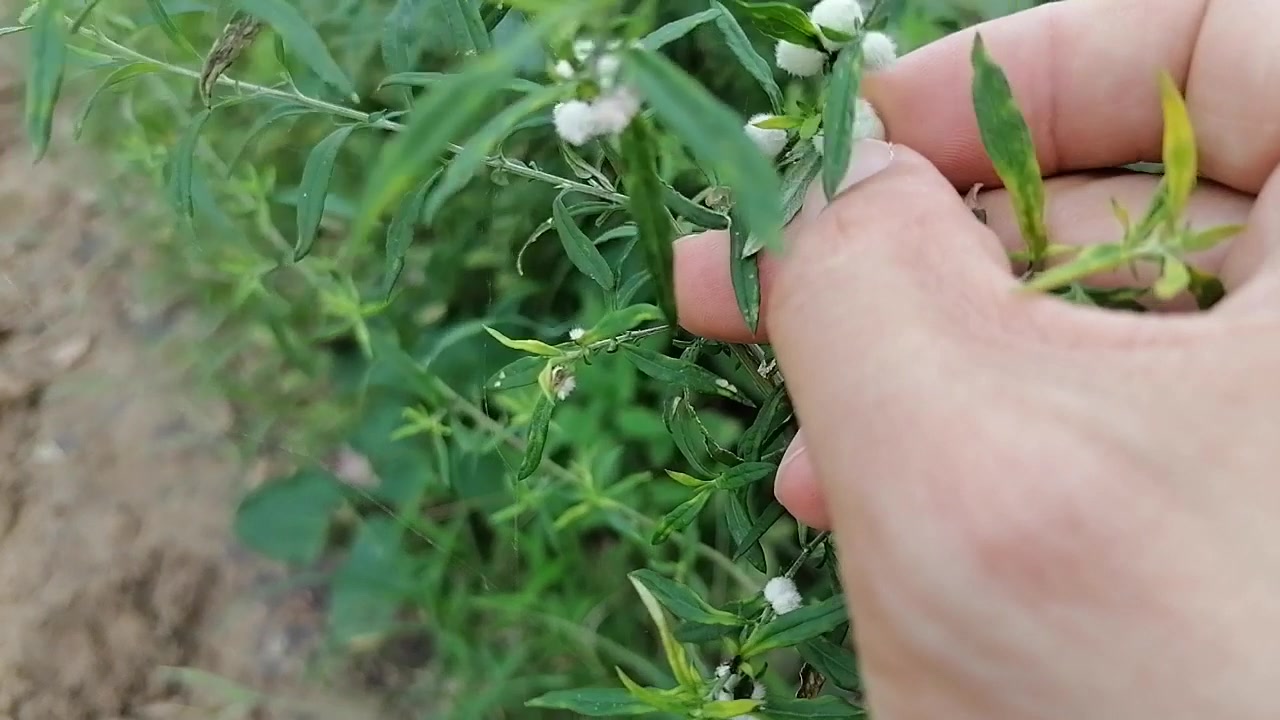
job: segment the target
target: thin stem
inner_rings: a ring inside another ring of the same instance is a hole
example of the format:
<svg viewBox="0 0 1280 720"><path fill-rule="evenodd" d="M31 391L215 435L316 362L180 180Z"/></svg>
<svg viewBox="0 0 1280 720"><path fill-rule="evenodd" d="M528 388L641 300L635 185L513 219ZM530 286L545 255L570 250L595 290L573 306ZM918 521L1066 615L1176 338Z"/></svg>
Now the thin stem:
<svg viewBox="0 0 1280 720"><path fill-rule="evenodd" d="M401 132L406 128L402 123L342 105L290 91L241 81L225 75L217 79L216 84L234 88L243 93L271 97L308 107L321 112L366 124L372 127L393 132ZM629 203L628 196L591 185L570 180L537 169L526 164L490 155L483 162L487 166L529 179L547 183L559 189L571 190L619 204ZM151 64L169 73L199 81L202 76L200 72L151 57L120 44L97 31L82 28L80 33L91 38L120 57ZM447 150L455 155L463 153L464 147L451 143L447 145Z"/></svg>
<svg viewBox="0 0 1280 720"><path fill-rule="evenodd" d="M824 531L816 535L802 550L800 554L786 572L785 576L792 579L795 575L818 548L825 544L831 535L830 531Z"/></svg>

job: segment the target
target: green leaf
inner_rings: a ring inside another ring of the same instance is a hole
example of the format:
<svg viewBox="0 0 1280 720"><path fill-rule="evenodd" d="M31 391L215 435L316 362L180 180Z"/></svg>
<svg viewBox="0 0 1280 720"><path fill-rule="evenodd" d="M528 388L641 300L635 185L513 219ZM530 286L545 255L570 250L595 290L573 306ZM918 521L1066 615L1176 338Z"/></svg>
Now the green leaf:
<svg viewBox="0 0 1280 720"><path fill-rule="evenodd" d="M480 3L476 0L435 0L426 4L428 16L422 28L427 32L435 51L457 54L473 54L491 50L492 43L479 9Z"/></svg>
<svg viewBox="0 0 1280 720"><path fill-rule="evenodd" d="M738 626L742 624L742 620L731 613L716 609L686 586L662 576L652 570L642 569L629 573L629 577L644 584L663 607L679 619L710 625Z"/></svg>
<svg viewBox="0 0 1280 720"><path fill-rule="evenodd" d="M1127 264L1132 257L1132 251L1123 245L1115 244L1103 244L1085 247L1069 262L1051 268L1033 277L1024 284L1025 289L1045 291L1057 288L1085 278L1096 273L1114 270Z"/></svg>
<svg viewBox="0 0 1280 720"><path fill-rule="evenodd" d="M238 144L234 154L227 165L227 172L229 176L239 162L248 152L252 147L257 138L271 126L279 121L303 115L318 112L314 109L306 106L289 103L282 103L257 116L243 138Z"/></svg>
<svg viewBox="0 0 1280 720"><path fill-rule="evenodd" d="M715 395L735 400L744 404L753 405L750 399L731 383L696 364L632 345L622 345L621 350L630 362L643 373L660 381L706 394Z"/></svg>
<svg viewBox="0 0 1280 720"><path fill-rule="evenodd" d="M286 0L232 0L233 4L242 11L257 18L271 27L288 46L292 53L305 63L318 77L353 100L358 99L352 82L334 60L319 35L298 10Z"/></svg>
<svg viewBox="0 0 1280 720"><path fill-rule="evenodd" d="M655 709L634 698L626 690L618 688L584 688L573 690L552 691L526 702L527 707L569 711L578 715L593 717L610 717L644 715L654 713Z"/></svg>
<svg viewBox="0 0 1280 720"><path fill-rule="evenodd" d="M1166 256L1163 261L1162 274L1152 286L1152 292L1160 300L1170 300L1189 288L1191 281L1191 276L1187 265L1176 257Z"/></svg>
<svg viewBox="0 0 1280 720"><path fill-rule="evenodd" d="M824 50L817 29L806 13L793 5L782 2L761 2L742 0L735 0L735 3L747 17L751 24L760 32L776 40L783 40L816 50Z"/></svg>
<svg viewBox="0 0 1280 720"><path fill-rule="evenodd" d="M621 140L621 151L625 170L624 183L629 194L631 214L639 229L639 236L649 272L658 296L658 304L670 322L675 322L676 314L674 284L674 230L671 217L664 205L663 192L655 161L659 149L646 121L642 118L633 121L623 134Z"/></svg>
<svg viewBox="0 0 1280 720"><path fill-rule="evenodd" d="M759 541L786 513L785 508L775 500L770 502L748 531L735 545L732 558L735 562L755 550L759 550Z"/></svg>
<svg viewBox="0 0 1280 720"><path fill-rule="evenodd" d="M1007 191L1033 264L1038 264L1044 257L1049 245L1045 216L1045 198L1042 176L1030 130L1014 99L1006 75L987 53L982 36L977 34L970 54L973 70L972 97L982 140L996 172Z"/></svg>
<svg viewBox="0 0 1280 720"><path fill-rule="evenodd" d="M684 648L674 638L670 630L660 604L655 597L646 586L633 577L628 577L630 582L640 597L651 619L658 630L668 664L677 683L684 688L694 690L700 689L702 683L695 669L690 663ZM620 676L625 682L629 679L619 670ZM634 683L628 683L630 690L635 693Z"/></svg>
<svg viewBox="0 0 1280 720"><path fill-rule="evenodd" d="M766 442L789 420L792 414L789 398L785 385L779 385L765 400L752 423L740 436L737 452L748 461L760 460Z"/></svg>
<svg viewBox="0 0 1280 720"><path fill-rule="evenodd" d="M577 269L607 291L612 292L616 286L616 279L611 267L594 244L577 225L564 202L564 197L570 191L564 191L557 196L553 202L553 220L566 255Z"/></svg>
<svg viewBox="0 0 1280 720"><path fill-rule="evenodd" d="M802 607L776 618L757 630L744 644L739 653L745 658L751 658L774 649L793 646L825 634L849 621L845 600L841 594L815 604Z"/></svg>
<svg viewBox="0 0 1280 720"><path fill-rule="evenodd" d="M662 310L651 304L636 304L609 313L599 320L591 329L587 330L581 340L582 343L591 343L613 338L623 334L647 322L654 322L662 320L664 316Z"/></svg>
<svg viewBox="0 0 1280 720"><path fill-rule="evenodd" d="M737 718L753 711L762 704L763 700L749 699L724 700L709 702L702 706L700 717L712 720L728 720L732 718Z"/></svg>
<svg viewBox="0 0 1280 720"><path fill-rule="evenodd" d="M755 713L765 720L790 720L804 718L864 718L868 716L864 710L839 697L829 695L811 699L777 698L769 698L764 709Z"/></svg>
<svg viewBox="0 0 1280 720"><path fill-rule="evenodd" d="M1222 242L1235 236L1244 231L1246 226L1239 224L1231 224L1210 228L1198 233L1188 235L1181 243L1181 249L1186 252L1200 252L1214 248Z"/></svg>
<svg viewBox="0 0 1280 720"><path fill-rule="evenodd" d="M1197 182L1198 164L1196 141L1188 110L1177 86L1167 72L1162 72L1160 77L1162 110L1164 118L1163 151L1164 178L1168 186L1168 202L1171 219L1179 217L1183 211Z"/></svg>
<svg viewBox="0 0 1280 720"><path fill-rule="evenodd" d="M356 649L374 646L396 627L396 614L406 594L400 580L410 574L409 561L401 546L403 527L397 519L377 515L362 522L345 560L336 572L332 584L332 595L327 619L330 637L341 647Z"/></svg>
<svg viewBox="0 0 1280 720"><path fill-rule="evenodd" d="M711 483L709 481L701 480L690 475L680 472L667 469L666 474L672 479L683 486L694 489L700 489Z"/></svg>
<svg viewBox="0 0 1280 720"><path fill-rule="evenodd" d="M464 188L480 168L484 167L489 154L512 133L519 123L542 108L553 104L563 92L561 88L554 86L539 86L536 91L522 97L495 115L464 143L461 152L446 165L442 178L429 195L425 206L423 222L430 224L446 202Z"/></svg>
<svg viewBox="0 0 1280 720"><path fill-rule="evenodd" d="M96 102L103 93L113 90L129 80L139 76L159 71L163 69L160 65L148 62L135 62L117 68L112 72L98 85L85 102L74 125L73 138L77 140L81 137L85 123Z"/></svg>
<svg viewBox="0 0 1280 720"><path fill-rule="evenodd" d="M383 23L380 48L384 64L391 72L407 71L415 65L421 54L423 42L421 29L425 21L423 6L431 0L398 0L386 17Z"/></svg>
<svg viewBox="0 0 1280 720"><path fill-rule="evenodd" d="M854 101L858 93L862 55L862 43L852 43L841 50L832 70L823 111L823 141L822 168L824 192L829 200L834 197L846 175L851 161L852 141L854 121Z"/></svg>
<svg viewBox="0 0 1280 720"><path fill-rule="evenodd" d="M811 149L813 144L805 143L806 152L799 158L787 166L783 173L782 183L783 224L789 224L803 207L811 186L822 171L822 155ZM742 252L743 256L751 256L757 254L764 246L763 239L751 233Z"/></svg>
<svg viewBox="0 0 1280 720"><path fill-rule="evenodd" d="M541 463L551 423L555 402L545 394L540 394L531 419L526 441L526 447L524 456L515 481L520 482L532 476Z"/></svg>
<svg viewBox="0 0 1280 720"><path fill-rule="evenodd" d="M413 241L415 229L422 215L422 208L431 189L443 173L443 168L430 176L412 193L405 196L398 205L388 225L385 241L385 255L382 285L383 295L389 297L404 268L404 259Z"/></svg>
<svg viewBox="0 0 1280 720"><path fill-rule="evenodd" d="M514 74L523 54L537 47L541 31L556 25L580 10L581 2L565 1L557 4L555 10L539 16L534 30L520 33L501 47L472 59L462 72L451 75L433 86L430 92L417 100L409 114L404 128L393 141L386 143L368 174L368 179L350 235L353 243L367 237L386 209L400 198L418 179L434 171L442 155L455 136L479 124L488 112L492 98Z"/></svg>
<svg viewBox="0 0 1280 720"><path fill-rule="evenodd" d="M1187 266L1190 276L1189 290L1195 298L1199 309L1206 310L1214 306L1225 297L1225 287L1220 278L1203 272L1191 266Z"/></svg>
<svg viewBox="0 0 1280 720"><path fill-rule="evenodd" d="M753 524L748 507L747 491L730 493L725 518L727 527L735 546L740 552L740 557L735 559L746 559L753 567L762 572L766 572L766 564L764 554L758 540L745 544L743 542L751 532Z"/></svg>
<svg viewBox="0 0 1280 720"><path fill-rule="evenodd" d="M780 113L784 104L783 95L774 77L772 65L759 54L737 20L727 8L717 0L712 0L711 4L712 8L720 11L720 15L715 19L716 26L724 36L728 47L743 67L763 88L770 100L774 113Z"/></svg>
<svg viewBox="0 0 1280 720"><path fill-rule="evenodd" d="M773 476L778 468L777 464L760 462L747 462L736 466L728 470L715 479L715 486L721 490L736 490L756 483Z"/></svg>
<svg viewBox="0 0 1280 720"><path fill-rule="evenodd" d="M512 389L529 386L537 383L539 374L544 370L548 361L544 357L535 355L520 358L498 370L487 381L485 385L486 389L501 390Z"/></svg>
<svg viewBox="0 0 1280 720"><path fill-rule="evenodd" d="M26 133L33 147L35 161L39 162L46 154L51 136L55 105L60 95L66 59L66 36L63 21L63 0L43 0L31 21L32 35L29 48L24 107Z"/></svg>
<svg viewBox="0 0 1280 720"><path fill-rule="evenodd" d="M309 155L304 167L299 187L300 196L297 205L297 236L294 251L294 261L298 262L308 255L318 234L338 153L353 131L361 125L349 125L335 130L317 144Z"/></svg>
<svg viewBox="0 0 1280 720"><path fill-rule="evenodd" d="M194 203L192 193L192 179L194 171L195 154L200 132L214 110L210 107L196 114L175 145L170 158L169 194L172 203L184 218L191 219L194 215Z"/></svg>
<svg viewBox="0 0 1280 720"><path fill-rule="evenodd" d="M723 229L729 227L729 222L725 216L691 200L663 181L662 186L663 199L666 206L671 212L702 228L709 229Z"/></svg>
<svg viewBox="0 0 1280 720"><path fill-rule="evenodd" d="M643 47L650 50L656 50L683 37L701 25L718 18L721 10L713 8L668 23L644 37L640 42Z"/></svg>
<svg viewBox="0 0 1280 720"><path fill-rule="evenodd" d="M697 472L707 476L714 476L718 474L718 462L711 454L710 444L704 440L705 430L688 400L682 394L671 400L670 413L664 413L664 420L668 430L679 451Z"/></svg>
<svg viewBox="0 0 1280 720"><path fill-rule="evenodd" d="M662 543L673 533L684 529L694 522L711 497L711 492L703 490L698 492L690 499L682 503L663 517L660 521L651 538L651 543L655 545Z"/></svg>
<svg viewBox="0 0 1280 720"><path fill-rule="evenodd" d="M649 51L638 49L626 53L626 66L632 82L649 103L658 119L679 137L702 166L712 171L719 183L731 189L735 205L753 233L759 235L766 246L776 248L780 246L782 226L779 179L771 161L759 151L743 131L739 114L710 94L703 86L666 58Z"/></svg>
<svg viewBox="0 0 1280 720"><path fill-rule="evenodd" d="M342 502L342 490L330 475L316 470L304 470L290 477L270 481L253 490L241 500L234 517L234 531L238 542L258 553L275 561L300 565L312 563L319 558L326 545L332 515Z"/></svg>
<svg viewBox="0 0 1280 720"><path fill-rule="evenodd" d="M444 80L457 77L459 73L451 73L432 71L403 71L390 74L377 85L379 90L388 87L404 86L426 88L432 87ZM537 92L551 87L522 78L515 77L508 80L504 85L504 89L522 93Z"/></svg>
<svg viewBox="0 0 1280 720"><path fill-rule="evenodd" d="M678 688L666 690L650 687L642 687L629 677L620 667L614 669L626 689L632 697L656 710L671 713L685 715L691 703L687 698L680 696ZM682 654L684 650L677 645L677 647Z"/></svg>
<svg viewBox="0 0 1280 720"><path fill-rule="evenodd" d="M803 659L811 665L836 686L846 691L857 692L862 689L858 669L857 659L851 650L824 638L819 637L807 641L796 646Z"/></svg>
<svg viewBox="0 0 1280 720"><path fill-rule="evenodd" d="M749 228L742 222L732 222L730 228L729 261L731 280L738 308L745 324L753 335L758 332L762 296L759 273L758 254L747 255L746 250L751 236Z"/></svg>
<svg viewBox="0 0 1280 720"><path fill-rule="evenodd" d="M564 355L563 351L558 348L541 341L529 339L525 340L515 340L488 326L484 326L487 332L505 346L511 349L540 356L551 357L558 357Z"/></svg>
<svg viewBox="0 0 1280 720"><path fill-rule="evenodd" d="M183 35L166 10L163 0L147 0L148 9L155 22L170 41L179 47L195 56L200 56L198 52Z"/></svg>
<svg viewBox="0 0 1280 720"><path fill-rule="evenodd" d="M736 633L736 626L702 624L690 622L681 622L673 630L674 637L680 642L688 644L697 644L715 641Z"/></svg>

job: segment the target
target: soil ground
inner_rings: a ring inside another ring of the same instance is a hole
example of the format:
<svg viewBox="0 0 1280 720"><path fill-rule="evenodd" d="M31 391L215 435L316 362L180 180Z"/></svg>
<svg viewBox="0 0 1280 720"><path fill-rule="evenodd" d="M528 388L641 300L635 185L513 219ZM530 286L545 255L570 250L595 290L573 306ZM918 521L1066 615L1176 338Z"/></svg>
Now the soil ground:
<svg viewBox="0 0 1280 720"><path fill-rule="evenodd" d="M374 711L345 691L299 693L296 684L307 649L318 633L318 598L298 592L269 596L260 590L281 578L236 550L228 534L231 509L248 471L233 442L231 410L223 402L194 394L178 363L159 350L161 339L181 338L183 313L144 305L137 297L145 238L130 237L104 208L86 152L62 138L56 152L35 167L21 128L22 85L13 62L0 63L0 720L80 720L210 718L374 718ZM165 668L188 668L181 683Z"/></svg>

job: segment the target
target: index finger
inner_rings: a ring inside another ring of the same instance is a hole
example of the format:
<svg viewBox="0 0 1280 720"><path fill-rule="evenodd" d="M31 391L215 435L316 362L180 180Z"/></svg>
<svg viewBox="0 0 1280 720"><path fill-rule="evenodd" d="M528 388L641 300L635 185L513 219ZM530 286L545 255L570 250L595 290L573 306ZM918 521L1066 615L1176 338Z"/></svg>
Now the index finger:
<svg viewBox="0 0 1280 720"><path fill-rule="evenodd" d="M1280 96L1273 89L1280 72L1280 50L1271 39L1280 20L1280 3L1251 0L1065 0L984 23L954 34L907 55L891 68L867 76L863 90L881 114L891 140L911 147L930 159L959 188L998 182L981 143L972 104L970 53L975 33L981 32L992 56L1007 74L1015 97L1028 121L1044 174L1117 167L1137 161L1160 161L1163 125L1157 80L1161 71L1168 71L1185 95L1201 151L1201 173L1228 187L1256 194L1280 161Z"/></svg>

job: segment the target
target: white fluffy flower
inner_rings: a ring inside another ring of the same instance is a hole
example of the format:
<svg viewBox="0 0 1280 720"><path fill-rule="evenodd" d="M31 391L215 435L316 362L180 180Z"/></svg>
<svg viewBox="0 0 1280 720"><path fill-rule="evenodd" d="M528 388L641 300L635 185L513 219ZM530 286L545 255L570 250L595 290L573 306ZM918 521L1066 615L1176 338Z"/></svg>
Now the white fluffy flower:
<svg viewBox="0 0 1280 720"><path fill-rule="evenodd" d="M568 335L571 341L577 341L582 339L585 335L585 330L580 327L574 327L569 331Z"/></svg>
<svg viewBox="0 0 1280 720"><path fill-rule="evenodd" d="M608 53L599 57L595 64L595 76L601 87L607 89L611 89L616 83L621 66L621 60L617 54L613 53Z"/></svg>
<svg viewBox="0 0 1280 720"><path fill-rule="evenodd" d="M595 127L600 134L617 134L622 132L639 112L641 105L640 97L633 91L627 88L619 88L597 98L592 104L592 109Z"/></svg>
<svg viewBox="0 0 1280 720"><path fill-rule="evenodd" d="M585 62L595 51L596 45L594 41L589 39L580 39L574 41L572 51L575 58L579 63Z"/></svg>
<svg viewBox="0 0 1280 720"><path fill-rule="evenodd" d="M777 157L785 147L788 139L787 132L781 129L756 127L756 123L775 118L775 115L765 113L752 116L744 127L747 136L765 155L772 159Z"/></svg>
<svg viewBox="0 0 1280 720"><path fill-rule="evenodd" d="M823 45L829 50L837 49L846 43L828 39L822 33L823 27L850 35L854 34L858 29L864 18L863 10L858 0L822 0L810 11L810 19L818 28Z"/></svg>
<svg viewBox="0 0 1280 720"><path fill-rule="evenodd" d="M765 599L771 606L776 614L782 615L800 608L803 602L802 598L795 584L791 579L784 576L778 576L769 580L764 587L763 592Z"/></svg>
<svg viewBox="0 0 1280 720"><path fill-rule="evenodd" d="M563 401L573 392L576 387L576 377L571 374L565 374L555 386L555 392L557 399Z"/></svg>
<svg viewBox="0 0 1280 720"><path fill-rule="evenodd" d="M897 49L895 41L883 32L868 32L864 37L862 45L864 67L872 71L881 70L891 66L897 58Z"/></svg>
<svg viewBox="0 0 1280 720"><path fill-rule="evenodd" d="M775 55L775 61L777 66L786 72L798 77L807 77L820 73L825 65L826 56L823 52L783 40L777 43Z"/></svg>
<svg viewBox="0 0 1280 720"><path fill-rule="evenodd" d="M562 59L554 65L552 74L559 80L568 80L573 78L576 74L576 70L570 62Z"/></svg>
<svg viewBox="0 0 1280 720"><path fill-rule="evenodd" d="M556 104L553 110L553 120L556 131L560 138L571 144L579 146L583 145L598 134L598 126L596 120L596 112L590 103L579 100L570 100Z"/></svg>
<svg viewBox="0 0 1280 720"><path fill-rule="evenodd" d="M751 699L762 700L766 698L767 692L767 688L759 681L757 679L754 683L751 695Z"/></svg>
<svg viewBox="0 0 1280 720"><path fill-rule="evenodd" d="M864 98L860 97L856 99L854 111L854 120L852 132L852 140L856 142L860 140L871 139L882 141L886 139L886 130L874 107ZM820 132L811 140L819 155L823 155L824 134Z"/></svg>

